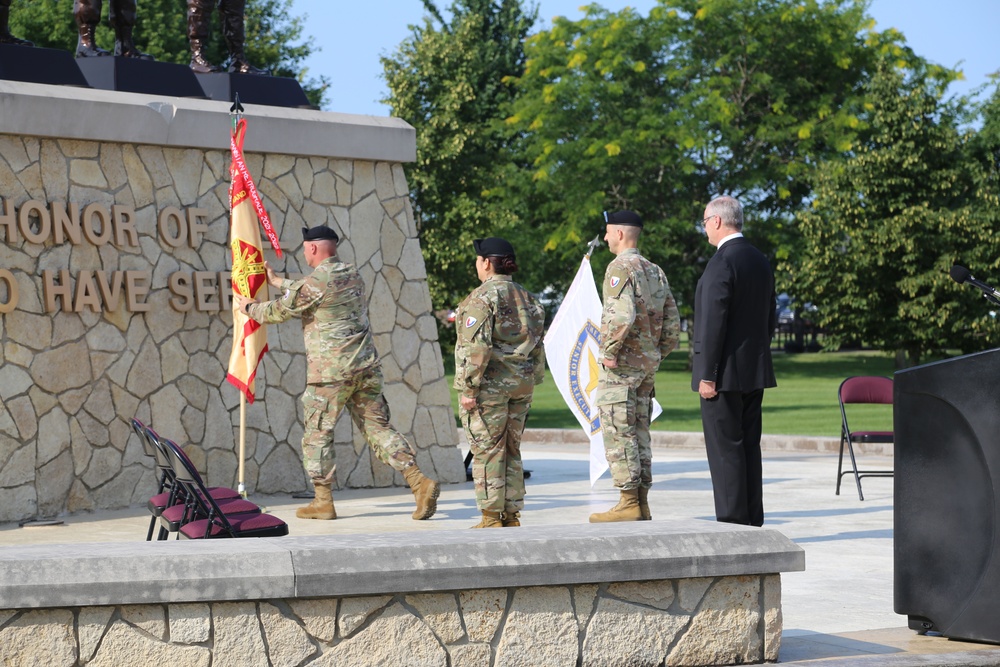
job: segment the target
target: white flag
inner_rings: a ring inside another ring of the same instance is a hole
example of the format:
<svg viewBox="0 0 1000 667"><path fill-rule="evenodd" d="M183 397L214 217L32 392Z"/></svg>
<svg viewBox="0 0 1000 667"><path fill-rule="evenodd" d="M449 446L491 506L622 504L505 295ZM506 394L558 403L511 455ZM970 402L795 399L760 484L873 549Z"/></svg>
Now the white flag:
<svg viewBox="0 0 1000 667"><path fill-rule="evenodd" d="M599 412L594 402L600 368L599 346L602 305L589 261L589 257L585 257L544 338L545 352L550 374L567 404L590 439L590 479L592 487L608 467L603 442ZM653 399L651 420L662 414L662 407Z"/></svg>

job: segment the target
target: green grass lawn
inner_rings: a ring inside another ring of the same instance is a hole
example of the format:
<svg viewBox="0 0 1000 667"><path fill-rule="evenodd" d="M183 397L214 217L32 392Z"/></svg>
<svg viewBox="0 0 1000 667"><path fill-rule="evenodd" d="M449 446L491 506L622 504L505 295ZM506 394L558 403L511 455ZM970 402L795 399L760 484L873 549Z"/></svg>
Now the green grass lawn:
<svg viewBox="0 0 1000 667"><path fill-rule="evenodd" d="M768 434L776 434L839 437L841 420L837 397L838 387L845 378L855 375L882 375L892 377L895 361L887 353L866 351L796 354L774 353L774 362L778 387L765 392L763 408L763 431ZM698 395L690 389L690 372L686 370L687 350L683 347L670 355L661 366L656 382L657 399L665 411L652 425L653 430L698 432L702 430ZM545 382L536 388L528 423L530 428L579 428L578 423L548 376ZM873 430L892 430L891 406L849 406L848 415L854 425ZM458 398L452 389L453 406L457 416ZM450 387L453 375L447 377Z"/></svg>

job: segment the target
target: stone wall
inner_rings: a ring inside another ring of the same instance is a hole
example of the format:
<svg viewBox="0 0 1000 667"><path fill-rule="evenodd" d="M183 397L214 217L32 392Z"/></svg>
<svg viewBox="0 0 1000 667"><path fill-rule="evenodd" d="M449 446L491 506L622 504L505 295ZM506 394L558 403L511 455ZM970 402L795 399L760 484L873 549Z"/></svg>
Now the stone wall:
<svg viewBox="0 0 1000 667"><path fill-rule="evenodd" d="M86 607L21 611L0 609L0 664L29 666L122 665L226 666L309 665L482 667L487 665L564 667L586 666L730 665L777 661L781 634L780 577L769 575L490 589L355 597Z"/></svg>
<svg viewBox="0 0 1000 667"><path fill-rule="evenodd" d="M0 521L144 503L155 488L154 468L124 420L136 416L185 448L211 485L236 485L239 393L224 380L233 338L228 299L228 110L225 104L73 89L74 100L62 99L68 89L0 81L0 401ZM278 260L265 241L265 257L280 272L296 275L309 270L300 259L301 227L327 224L344 236L340 257L357 265L369 291L372 329L380 352L393 422L415 444L419 466L445 483L465 480L423 264L402 163L412 156L413 131L399 121L288 109L249 111L246 158L279 236L285 259ZM269 350L259 371L255 403L247 406L246 481L248 489L261 493L301 491L306 485L301 462L301 396L306 368L299 322L268 327ZM355 487L403 485L402 477L375 459L346 414L336 428L337 485ZM76 240L60 232L56 218L78 213L83 231Z"/></svg>
<svg viewBox="0 0 1000 667"><path fill-rule="evenodd" d="M499 666L722 665L777 661L782 631L780 573L804 570L804 551L775 530L693 520L524 527L509 531L430 530L407 533L246 539L0 547L0 654L0 664L49 665L400 665Z"/></svg>

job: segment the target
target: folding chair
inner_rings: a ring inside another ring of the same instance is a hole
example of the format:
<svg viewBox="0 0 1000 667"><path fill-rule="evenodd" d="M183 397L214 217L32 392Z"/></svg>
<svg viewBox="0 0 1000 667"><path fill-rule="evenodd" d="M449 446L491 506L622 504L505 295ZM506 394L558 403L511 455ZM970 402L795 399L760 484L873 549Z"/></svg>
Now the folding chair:
<svg viewBox="0 0 1000 667"><path fill-rule="evenodd" d="M183 536L190 539L233 538L283 536L288 534L288 526L284 521L272 515L260 512L259 507L255 513L231 511L236 508L235 501L221 503L211 496L194 467L180 448L174 443L165 439L161 444L171 461L176 482L183 487L193 506L193 516L200 517L186 522L179 526L178 537ZM240 501L252 505L249 501Z"/></svg>
<svg viewBox="0 0 1000 667"><path fill-rule="evenodd" d="M858 468L855 452L853 448L853 443L894 443L894 431L852 430L848 423L847 411L844 405L855 404L872 404L893 405L893 382L890 378L879 376L856 376L845 379L839 387L838 394L842 419L842 427L836 491L836 495L840 494L842 476L854 473L860 500L864 500L861 483L862 477L893 477L893 470L862 470ZM852 469L843 470L843 462L845 445L849 452Z"/></svg>
<svg viewBox="0 0 1000 667"><path fill-rule="evenodd" d="M134 432L138 437L146 455L151 457L160 472L159 482L156 493L147 501L147 507L152 514L147 533L146 541L151 541L155 526L163 510L173 504L173 497L177 489L173 482L173 473L169 466L164 467L154 447L149 440L147 431L148 427L138 419L132 417L130 424Z"/></svg>
<svg viewBox="0 0 1000 667"><path fill-rule="evenodd" d="M261 509L256 504L244 499L237 493L235 498L231 496L232 489L221 487L222 493L217 486L213 496L213 489L205 487L198 472L184 451L170 439L161 439L159 444L168 460L178 458L194 483L188 486L176 479L176 472L174 472L176 484L183 490L179 495L180 501L162 511L160 517L161 528L169 532L178 532L184 524L209 517L202 496L212 499L220 511L225 515L248 514L261 514Z"/></svg>
<svg viewBox="0 0 1000 667"><path fill-rule="evenodd" d="M154 430L134 418L131 422L134 431L140 436L146 454L152 456L157 467L161 472L160 482L157 494L148 499L147 508L152 514L146 540L151 541L154 528L158 520L162 524L156 540L167 540L168 532L176 532L179 527L178 521L183 519L183 509L189 502L184 488L176 482L174 472L168 456L163 450L162 439ZM236 490L226 487L210 487L206 491L219 502L240 499L241 495ZM193 465L181 449L182 454L193 470Z"/></svg>
<svg viewBox="0 0 1000 667"><path fill-rule="evenodd" d="M147 502L147 509L152 513L146 539L151 542L156 523L162 520L163 514L175 507L184 508L186 501L185 489L176 483L172 467L163 451L158 434L151 428L136 419L132 419L131 424L133 429L139 436L147 455L153 457L155 465L160 472L160 480L156 494L150 497ZM170 522L166 522L158 531L157 540L166 540L170 530L177 531L176 527L170 528ZM240 497L236 491L224 489L218 492L219 498L236 498Z"/></svg>

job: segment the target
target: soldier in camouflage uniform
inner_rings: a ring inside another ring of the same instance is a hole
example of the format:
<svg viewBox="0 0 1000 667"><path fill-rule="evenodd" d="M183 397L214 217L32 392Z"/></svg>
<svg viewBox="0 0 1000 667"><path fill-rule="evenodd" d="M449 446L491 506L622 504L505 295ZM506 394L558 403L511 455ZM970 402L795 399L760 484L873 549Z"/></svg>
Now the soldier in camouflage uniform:
<svg viewBox="0 0 1000 667"><path fill-rule="evenodd" d="M302 319L307 361L307 386L303 397L304 417L303 455L305 468L314 485L316 497L308 506L296 510L297 518L336 519L331 489L335 472L334 449L334 425L345 406L379 459L402 473L416 497L417 508L413 515L415 521L430 518L435 512L440 485L422 474L416 464L413 450L402 435L390 424L389 407L383 395L380 362L370 330L363 282L355 266L340 261L336 253L339 237L331 228L321 226L303 230L305 262L315 270L302 280L280 278L265 262L268 282L284 293L279 299L260 303L236 294L233 299L253 320L268 324L284 322L294 318Z"/></svg>
<svg viewBox="0 0 1000 667"><path fill-rule="evenodd" d="M511 274L517 270L513 246L502 238L487 238L474 240L477 274L482 283L459 306L456 319L457 332L455 389L459 392L462 422L473 456L472 471L478 508L482 513L482 521L473 528L485 528L518 526L525 493L523 469L520 452L521 438L535 385L544 381L543 335L544 331L544 309L530 293L511 279Z"/></svg>
<svg viewBox="0 0 1000 667"><path fill-rule="evenodd" d="M679 339L679 317L677 307L662 269L639 254L637 245L642 226L641 218L632 211L619 211L606 216L606 242L616 257L608 266L603 285L603 305L600 354L602 366L595 402L599 409L606 455L614 483L621 495L619 503L607 512L592 514L589 522L651 520L647 497L652 481L651 470L650 419L655 373L662 359L676 347Z"/></svg>

